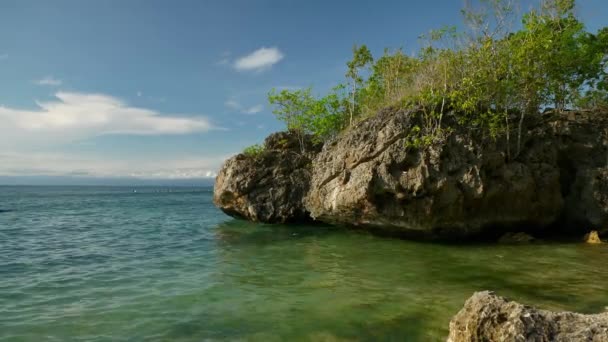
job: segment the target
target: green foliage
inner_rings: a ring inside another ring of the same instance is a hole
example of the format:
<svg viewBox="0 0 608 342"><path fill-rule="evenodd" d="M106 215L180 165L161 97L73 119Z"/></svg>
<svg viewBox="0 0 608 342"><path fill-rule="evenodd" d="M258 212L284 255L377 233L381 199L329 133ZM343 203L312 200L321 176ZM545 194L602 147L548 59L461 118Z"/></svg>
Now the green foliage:
<svg viewBox="0 0 608 342"><path fill-rule="evenodd" d="M405 148L411 148L416 149L430 145L433 141L431 136L429 135L422 134L422 130L420 126L414 125L411 129L406 138Z"/></svg>
<svg viewBox="0 0 608 342"><path fill-rule="evenodd" d="M479 0L462 11L467 28L459 33L455 27L445 27L421 36L422 47L418 53L408 57L401 49L392 51L386 50L375 62L369 49L364 45L353 47L353 59L347 63L347 86L341 86L323 98L314 98L309 90L291 92L271 93L270 102L278 106L275 113L290 129L314 135L319 141L334 136L358 119L374 115L380 108L397 105L417 108L420 115L419 124L409 134L408 144L413 147L427 145L440 140L445 134L444 122L447 118L475 133L491 139L506 138L507 153L510 159L512 136L516 135L515 158L521 151L522 126L526 115L535 115L542 109L553 107L558 111L579 108L608 107L608 28L602 28L595 34L588 32L575 15L575 0L539 0L540 4L520 17L514 10L514 0ZM512 27L521 27L513 32Z"/></svg>
<svg viewBox="0 0 608 342"><path fill-rule="evenodd" d="M296 135L300 142L302 153L305 149L304 139L306 135L312 135L314 140L319 141L323 141L333 136L343 129L345 125L345 118L344 114L345 110L346 102L344 95L344 86L341 85L336 87L327 96L320 98L315 98L312 94L312 88L293 90L283 90L278 92L274 89L268 94L268 101L276 108L272 111L278 119L285 122L288 129Z"/></svg>
<svg viewBox="0 0 608 342"><path fill-rule="evenodd" d="M245 148L243 151L243 154L249 157L256 158L260 156L265 150L264 146L263 146L259 144L255 144Z"/></svg>
<svg viewBox="0 0 608 342"><path fill-rule="evenodd" d="M351 79L359 83L364 81L359 74L361 69L365 67L369 64L373 62L373 58L371 53L365 44L359 47L358 48L356 44L353 48L353 57L351 61L347 62L348 72L347 70L346 77Z"/></svg>
<svg viewBox="0 0 608 342"><path fill-rule="evenodd" d="M363 45L359 47L355 45L353 48L353 57L351 61L347 62L348 72L347 70L346 76L349 81L351 88L349 112L350 114L350 118L349 125L352 125L354 117L359 113L359 109L357 105L358 91L364 81L360 73L362 69L373 63L373 58L371 53L367 46Z"/></svg>
<svg viewBox="0 0 608 342"><path fill-rule="evenodd" d="M364 87L360 90L358 102L361 110L361 114L365 117L370 116L374 114L383 107L397 103L407 96L412 95L407 93L408 87L414 80L415 73L420 64L418 59L405 55L401 49L392 53L386 48L383 55L371 66L371 74Z"/></svg>

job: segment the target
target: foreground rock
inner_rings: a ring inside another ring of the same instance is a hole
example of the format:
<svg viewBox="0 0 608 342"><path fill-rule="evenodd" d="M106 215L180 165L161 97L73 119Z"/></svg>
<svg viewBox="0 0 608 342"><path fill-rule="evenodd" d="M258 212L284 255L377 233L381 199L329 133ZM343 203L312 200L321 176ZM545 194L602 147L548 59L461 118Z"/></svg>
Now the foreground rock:
<svg viewBox="0 0 608 342"><path fill-rule="evenodd" d="M242 154L237 155L227 160L219 172L215 182L214 195L214 203L228 215L245 218L252 221L274 223L299 222L309 220L309 215L303 204L303 198L308 191L311 175L311 159L318 148L307 139L305 143L309 154L302 154L300 145L295 136L285 132L273 134L267 138L264 144L264 151L254 156Z"/></svg>
<svg viewBox="0 0 608 342"><path fill-rule="evenodd" d="M583 235L582 228L608 228L608 185L607 152L608 113L576 112L562 114L548 113L531 117L525 121L522 140L522 152L516 156L515 137L511 137L511 159L508 158L506 140L491 138L446 121L451 131L440 141L423 149L410 146L412 127L422 125L419 112L400 109L385 109L373 117L357 124L323 147L321 153L311 146L310 153L302 154L295 143L284 149L278 142L288 140L284 133L270 136L264 153L256 158L240 155L228 160L221 170L216 182L215 203L228 214L262 222L289 222L313 219L326 223L344 225L414 237L466 237L479 234L498 236L510 231L534 232L565 227L567 232Z"/></svg>
<svg viewBox="0 0 608 342"><path fill-rule="evenodd" d="M602 242L597 231L591 231L591 232L585 235L584 238L584 242L588 244L602 244Z"/></svg>
<svg viewBox="0 0 608 342"><path fill-rule="evenodd" d="M568 312L556 313L532 308L500 297L490 292L478 292L468 299L463 308L450 322L449 342L502 341L539 341L581 341L608 342L608 313L592 315L586 315Z"/></svg>

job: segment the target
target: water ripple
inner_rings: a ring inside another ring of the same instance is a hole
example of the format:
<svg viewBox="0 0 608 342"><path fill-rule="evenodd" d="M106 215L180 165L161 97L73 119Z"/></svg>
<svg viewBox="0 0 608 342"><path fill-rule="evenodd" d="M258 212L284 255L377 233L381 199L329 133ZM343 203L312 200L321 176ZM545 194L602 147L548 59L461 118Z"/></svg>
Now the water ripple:
<svg viewBox="0 0 608 342"><path fill-rule="evenodd" d="M0 341L189 341L246 340L251 341L396 340L431 341L445 339L448 320L474 290L490 289L519 300L550 309L566 309L587 312L601 311L608 303L608 295L603 285L608 282L608 271L604 266L608 256L607 248L569 244L543 244L527 246L442 246L379 238L366 234L323 227L284 227L253 224L229 219L212 205L210 189L176 189L140 188L136 194L129 188L76 188L0 187L0 208L14 208L0 215Z"/></svg>

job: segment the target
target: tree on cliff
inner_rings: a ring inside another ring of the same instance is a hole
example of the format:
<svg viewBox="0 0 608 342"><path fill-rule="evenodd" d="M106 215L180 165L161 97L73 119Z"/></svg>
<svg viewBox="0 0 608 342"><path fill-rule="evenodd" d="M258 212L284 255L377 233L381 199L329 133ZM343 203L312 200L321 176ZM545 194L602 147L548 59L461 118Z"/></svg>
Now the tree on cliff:
<svg viewBox="0 0 608 342"><path fill-rule="evenodd" d="M292 90L285 89L279 92L274 89L268 94L269 103L274 106L273 112L278 119L285 122L289 131L296 135L300 143L301 151L305 153L305 136L309 134L313 136L313 139L320 142L329 138L344 128L345 123L344 116L346 101L343 94L344 86L341 85L334 88L333 91L324 97L318 99L313 96L311 88Z"/></svg>
<svg viewBox="0 0 608 342"><path fill-rule="evenodd" d="M421 145L441 142L450 129L443 128L443 122L449 117L451 123L466 127L473 134L479 134L488 139L505 138L507 159L517 158L522 149L523 124L526 116L535 115L541 110L553 107L557 111L580 108L608 107L608 28L602 28L595 34L588 31L575 15L575 0L540 0L540 4L521 16L516 15L514 0L478 0L474 6L471 0L463 12L467 29L460 33L452 26L433 31L423 36L424 45L416 55L406 56L401 50L385 51L383 56L374 62L370 51L365 45L353 47L353 59L347 63L346 77L349 90L347 95L342 87L321 98L313 98L310 90L274 93L268 98L276 107L275 113L290 129L303 133L314 134L317 139L324 140L337 134L358 118L372 115L385 106L416 107L419 124L413 126L410 135ZM369 73L362 72L369 65ZM512 27L521 27L514 32Z"/></svg>
<svg viewBox="0 0 608 342"><path fill-rule="evenodd" d="M350 93L351 100L349 108L350 116L349 125L352 125L353 119L357 106L357 91L363 82L363 79L360 74L361 69L367 66L373 62L373 58L371 53L367 46L363 45L359 47L355 45L353 48L353 59L347 63L348 70L346 74L347 79L349 79L349 83L351 87L351 95Z"/></svg>

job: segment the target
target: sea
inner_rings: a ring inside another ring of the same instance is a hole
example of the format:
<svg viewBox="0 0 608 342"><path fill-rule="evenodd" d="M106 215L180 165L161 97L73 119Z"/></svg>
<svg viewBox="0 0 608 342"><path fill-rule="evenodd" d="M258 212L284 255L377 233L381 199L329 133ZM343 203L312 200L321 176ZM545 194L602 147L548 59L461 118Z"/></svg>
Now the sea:
<svg viewBox="0 0 608 342"><path fill-rule="evenodd" d="M295 225L291 226L257 224L230 218L213 206L211 187L11 187L0 187L0 341L404 341L444 341L448 333L449 321L475 291L490 290L508 298L545 309L595 313L605 311L608 304L608 247L571 242L540 242L528 245L502 245L485 243L459 244L425 243L382 237L341 227Z"/></svg>

